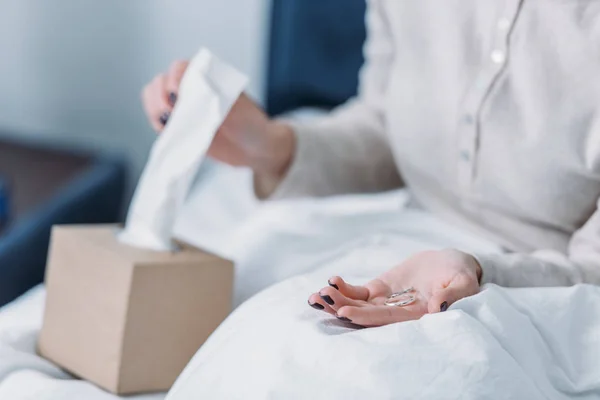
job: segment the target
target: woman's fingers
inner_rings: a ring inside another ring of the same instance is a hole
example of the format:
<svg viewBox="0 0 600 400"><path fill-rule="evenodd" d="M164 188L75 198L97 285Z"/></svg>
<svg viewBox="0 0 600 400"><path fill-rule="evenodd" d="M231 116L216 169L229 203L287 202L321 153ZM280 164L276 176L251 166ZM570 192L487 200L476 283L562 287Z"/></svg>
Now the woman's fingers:
<svg viewBox="0 0 600 400"><path fill-rule="evenodd" d="M158 118L159 123L164 127L168 121L174 105L171 105L167 88L167 75L160 75L157 79L155 96L157 107L155 115L155 118Z"/></svg>
<svg viewBox="0 0 600 400"><path fill-rule="evenodd" d="M460 299L474 295L479 292L479 284L476 278L463 274L459 274L452 280L448 286L434 291L428 303L428 312L433 313L444 312L454 303Z"/></svg>
<svg viewBox="0 0 600 400"><path fill-rule="evenodd" d="M330 286L339 291L345 296L351 299L358 300L367 301L369 297L369 291L366 287L362 286L356 286L346 283L339 275L334 277L330 278L328 282Z"/></svg>
<svg viewBox="0 0 600 400"><path fill-rule="evenodd" d="M330 286L324 288L319 291L319 295L323 301L329 305L333 309L337 311L342 307L347 306L354 306L359 307L366 304L364 301L355 300L351 298L345 296L338 290Z"/></svg>
<svg viewBox="0 0 600 400"><path fill-rule="evenodd" d="M309 299L309 304L314 308L321 309L332 314L336 314L339 309L346 306L352 306L359 307L365 305L365 302L352 299L345 296L338 290L330 286L321 289L318 293L313 294Z"/></svg>
<svg viewBox="0 0 600 400"><path fill-rule="evenodd" d="M340 308L337 312L337 316L349 322L366 327L376 327L401 322L418 319L420 316L410 311L406 308L393 306L373 306L369 305L363 307L347 306Z"/></svg>
<svg viewBox="0 0 600 400"><path fill-rule="evenodd" d="M188 66L188 61L176 61L171 64L167 75L166 86L166 92L169 103L172 106L174 106L177 100L177 96L181 82L186 71Z"/></svg>
<svg viewBox="0 0 600 400"><path fill-rule="evenodd" d="M145 111L154 129L160 131L163 129L169 118L172 107L169 103L168 96L166 89L166 75L160 75L155 77L151 83L145 87L142 96Z"/></svg>
<svg viewBox="0 0 600 400"><path fill-rule="evenodd" d="M180 84L188 65L188 61L176 61L171 66L167 74L162 74L155 77L144 89L142 93L142 100L145 112L148 117L153 128L158 132L162 131L169 119L174 106L176 102Z"/></svg>
<svg viewBox="0 0 600 400"><path fill-rule="evenodd" d="M319 293L314 293L309 297L308 302L309 306L317 310L326 312L330 314L335 316L336 314L336 310L335 310L329 305L320 297Z"/></svg>

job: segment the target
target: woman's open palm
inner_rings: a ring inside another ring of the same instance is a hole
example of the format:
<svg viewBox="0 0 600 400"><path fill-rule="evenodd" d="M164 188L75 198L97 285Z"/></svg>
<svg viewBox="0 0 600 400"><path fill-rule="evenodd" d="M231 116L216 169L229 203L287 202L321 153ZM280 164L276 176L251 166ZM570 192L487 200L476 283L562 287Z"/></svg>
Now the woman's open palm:
<svg viewBox="0 0 600 400"><path fill-rule="evenodd" d="M419 319L425 314L444 311L455 301L479 293L479 264L471 255L455 250L421 252L362 286L355 286L346 282L340 277L334 277L329 280L329 285L309 297L309 303L313 308L327 312L344 321L367 327L380 326L400 322ZM415 290L409 294L415 296L415 302L404 307L384 305L393 293L401 292L410 288Z"/></svg>

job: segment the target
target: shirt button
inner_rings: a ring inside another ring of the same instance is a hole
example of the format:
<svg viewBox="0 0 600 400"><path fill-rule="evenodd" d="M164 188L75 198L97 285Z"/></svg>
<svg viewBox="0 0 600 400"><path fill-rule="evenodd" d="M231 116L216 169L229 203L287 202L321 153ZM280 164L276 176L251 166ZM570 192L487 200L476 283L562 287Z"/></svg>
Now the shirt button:
<svg viewBox="0 0 600 400"><path fill-rule="evenodd" d="M491 58L493 62L497 64L501 64L505 61L506 57L505 53L501 50L497 50L499 49L495 50L491 53Z"/></svg>
<svg viewBox="0 0 600 400"><path fill-rule="evenodd" d="M499 20L497 25L499 30L505 31L509 29L511 24L510 20L506 18L503 18Z"/></svg>
<svg viewBox="0 0 600 400"><path fill-rule="evenodd" d="M471 156L470 152L466 150L462 150L461 152L460 150L460 157L463 161L467 162L470 161L471 157Z"/></svg>
<svg viewBox="0 0 600 400"><path fill-rule="evenodd" d="M468 114L464 116L464 122L469 125L473 124L474 123L474 119L473 115L469 114Z"/></svg>

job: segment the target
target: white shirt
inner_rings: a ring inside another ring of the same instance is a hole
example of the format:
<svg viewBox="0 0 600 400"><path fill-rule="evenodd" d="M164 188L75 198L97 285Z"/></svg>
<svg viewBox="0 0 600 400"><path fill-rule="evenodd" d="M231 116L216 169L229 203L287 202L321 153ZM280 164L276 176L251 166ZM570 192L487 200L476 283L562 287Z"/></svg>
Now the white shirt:
<svg viewBox="0 0 600 400"><path fill-rule="evenodd" d="M294 161L273 198L381 191L407 184L420 206L498 242L513 253L500 255L475 254L482 265L485 281L507 286L543 286L568 285L584 282L600 284L600 213L596 210L600 193L600 0L370 0L367 18L369 35L365 48L366 63L362 71L359 97L313 124L295 124L297 143Z"/></svg>

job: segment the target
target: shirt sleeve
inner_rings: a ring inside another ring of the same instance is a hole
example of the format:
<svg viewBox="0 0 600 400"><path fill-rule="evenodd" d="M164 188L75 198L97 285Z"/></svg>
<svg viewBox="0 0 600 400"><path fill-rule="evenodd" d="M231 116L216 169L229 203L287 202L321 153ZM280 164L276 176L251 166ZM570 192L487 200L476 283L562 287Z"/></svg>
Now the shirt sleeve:
<svg viewBox="0 0 600 400"><path fill-rule="evenodd" d="M270 198L271 199L385 191L401 186L401 180L387 140L383 108L393 55L393 45L388 23L378 0L369 0L366 19L368 34L364 49L365 57L365 64L361 70L359 92L357 97L326 116L308 123L291 123L296 136L296 145L293 160L284 178Z"/></svg>
<svg viewBox="0 0 600 400"><path fill-rule="evenodd" d="M600 285L600 200L597 210L589 220L571 238L566 254L553 250L542 250L529 254L473 254L481 265L483 273L482 278L482 283L494 283L505 287L562 286L569 286L582 283Z"/></svg>

